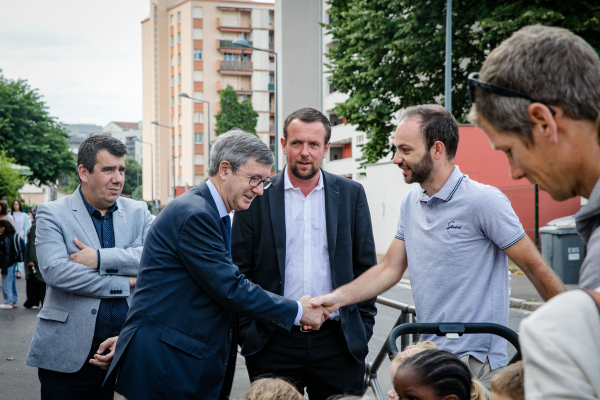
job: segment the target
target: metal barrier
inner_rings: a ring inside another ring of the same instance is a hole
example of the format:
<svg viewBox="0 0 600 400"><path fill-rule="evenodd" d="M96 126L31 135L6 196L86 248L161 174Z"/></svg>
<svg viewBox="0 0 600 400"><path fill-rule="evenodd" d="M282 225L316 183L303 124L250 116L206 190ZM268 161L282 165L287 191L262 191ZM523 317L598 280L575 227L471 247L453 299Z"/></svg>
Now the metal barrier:
<svg viewBox="0 0 600 400"><path fill-rule="evenodd" d="M384 398L379 384L377 378L377 371L383 362L387 352L386 342L384 344L373 362L370 361L368 354L365 360L366 370L363 391L363 395L370 386L378 400L383 400ZM382 297L377 297L376 302L383 305L399 310L400 314L394 325L394 329L400 325L412 323L416 314L414 306L402 303ZM412 334L404 334L401 339L401 343L402 349L412 343Z"/></svg>

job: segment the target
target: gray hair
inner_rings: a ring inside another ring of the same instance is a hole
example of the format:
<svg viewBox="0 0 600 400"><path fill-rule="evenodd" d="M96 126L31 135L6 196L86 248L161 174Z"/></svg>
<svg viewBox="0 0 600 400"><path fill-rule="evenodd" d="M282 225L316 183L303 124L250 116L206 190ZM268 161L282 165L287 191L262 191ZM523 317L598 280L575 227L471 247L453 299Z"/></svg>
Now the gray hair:
<svg viewBox="0 0 600 400"><path fill-rule="evenodd" d="M259 138L255 135L236 128L234 128L219 136L212 145L210 156L209 176L213 176L217 175L221 162L226 161L235 166L239 167L246 163L250 158L261 164L269 166L274 164L273 154L267 145ZM237 169L233 168L233 175L237 174Z"/></svg>
<svg viewBox="0 0 600 400"><path fill-rule="evenodd" d="M479 79L484 82L505 87L525 93L543 103L561 107L567 117L578 120L596 120L600 111L600 59L594 49L582 38L565 29L536 25L522 28L491 52L485 61L480 72ZM477 87L474 101L468 119L476 125L480 125L479 120L481 116L497 130L531 141L531 124L528 113L528 108L531 102L526 99L500 96Z"/></svg>

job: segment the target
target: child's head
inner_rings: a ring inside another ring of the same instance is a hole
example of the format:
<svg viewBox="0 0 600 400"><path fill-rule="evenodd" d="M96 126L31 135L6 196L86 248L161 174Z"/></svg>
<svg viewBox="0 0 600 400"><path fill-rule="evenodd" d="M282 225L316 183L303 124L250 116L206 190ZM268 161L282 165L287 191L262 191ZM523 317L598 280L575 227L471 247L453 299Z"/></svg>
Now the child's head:
<svg viewBox="0 0 600 400"><path fill-rule="evenodd" d="M492 391L491 400L524 400L524 374L522 362L520 361L506 367L492 378L491 391Z"/></svg>
<svg viewBox="0 0 600 400"><path fill-rule="evenodd" d="M472 388L472 377L468 368L455 354L442 350L427 350L406 359L399 367L393 381L394 387L400 399L415 398L421 400L470 400Z"/></svg>
<svg viewBox="0 0 600 400"><path fill-rule="evenodd" d="M391 362L390 370L391 374L391 378L392 384L399 366L408 358L421 352L427 350L438 349L437 345L430 341L423 341L406 347L403 351L396 354ZM398 396L393 387L388 393L388 397L392 400L397 400Z"/></svg>
<svg viewBox="0 0 600 400"><path fill-rule="evenodd" d="M289 383L282 379L276 378L262 378L253 382L249 390L242 400L304 400L304 397Z"/></svg>

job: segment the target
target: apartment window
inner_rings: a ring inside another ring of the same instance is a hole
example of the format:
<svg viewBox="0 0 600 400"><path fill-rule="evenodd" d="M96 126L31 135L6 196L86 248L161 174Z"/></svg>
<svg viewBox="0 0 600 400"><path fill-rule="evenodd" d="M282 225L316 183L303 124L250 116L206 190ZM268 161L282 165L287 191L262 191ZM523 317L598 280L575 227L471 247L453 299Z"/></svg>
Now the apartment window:
<svg viewBox="0 0 600 400"><path fill-rule="evenodd" d="M204 164L203 159L203 154L195 154L194 157L194 165L202 165Z"/></svg>
<svg viewBox="0 0 600 400"><path fill-rule="evenodd" d="M173 126L173 128L176 124L176 117L174 116L172 117L171 126Z"/></svg>
<svg viewBox="0 0 600 400"><path fill-rule="evenodd" d="M182 117L180 114L178 118L179 119L178 123L180 127L182 124Z"/></svg>
<svg viewBox="0 0 600 400"><path fill-rule="evenodd" d="M246 100L250 100L250 95L246 94L242 94L240 95L239 96L239 101L240 103L246 101Z"/></svg>
<svg viewBox="0 0 600 400"><path fill-rule="evenodd" d="M200 28L194 28L193 31L193 39L196 40L202 40L203 38L203 30Z"/></svg>
<svg viewBox="0 0 600 400"><path fill-rule="evenodd" d="M179 64L181 64L181 53L178 53L177 57L178 63Z"/></svg>
<svg viewBox="0 0 600 400"><path fill-rule="evenodd" d="M171 106L173 107L175 105L174 98L172 95L171 100Z"/></svg>
<svg viewBox="0 0 600 400"><path fill-rule="evenodd" d="M203 100L203 92L199 91L194 91L193 93L193 97L196 99L201 100Z"/></svg>
<svg viewBox="0 0 600 400"><path fill-rule="evenodd" d="M344 124L343 123L342 119L338 118L337 114L333 113L330 113L330 120L331 126L336 126L342 124Z"/></svg>
<svg viewBox="0 0 600 400"><path fill-rule="evenodd" d="M203 113L199 112L195 112L193 115L193 122L197 124L203 123Z"/></svg>
<svg viewBox="0 0 600 400"><path fill-rule="evenodd" d="M274 82L274 76L273 74L269 74L269 79L268 83L271 84L275 83Z"/></svg>
<svg viewBox="0 0 600 400"><path fill-rule="evenodd" d="M174 26L174 15L171 15L170 18L170 26Z"/></svg>
<svg viewBox="0 0 600 400"><path fill-rule="evenodd" d="M174 147L174 136L171 136L171 147Z"/></svg>
<svg viewBox="0 0 600 400"><path fill-rule="evenodd" d="M203 82L203 71L194 71L193 74L193 78L194 82Z"/></svg>
<svg viewBox="0 0 600 400"><path fill-rule="evenodd" d="M367 176L366 172L360 172L358 173L357 174L357 181L366 181L367 177Z"/></svg>
<svg viewBox="0 0 600 400"><path fill-rule="evenodd" d="M182 186L182 178L180 174L177 178L178 182L178 186Z"/></svg>
<svg viewBox="0 0 600 400"><path fill-rule="evenodd" d="M174 45L174 37L172 34L170 37L170 44L172 48Z"/></svg>
<svg viewBox="0 0 600 400"><path fill-rule="evenodd" d="M178 143L180 147L182 144L182 135L178 135Z"/></svg>
<svg viewBox="0 0 600 400"><path fill-rule="evenodd" d="M274 16L273 12L269 12L268 23L270 28L271 27L273 26L273 22Z"/></svg>
<svg viewBox="0 0 600 400"><path fill-rule="evenodd" d="M194 135L194 143L197 144L203 144L203 133L196 132Z"/></svg>
<svg viewBox="0 0 600 400"><path fill-rule="evenodd" d="M337 91L337 89L334 85L334 84L330 82L329 85L329 92L330 94L333 93Z"/></svg>
<svg viewBox="0 0 600 400"><path fill-rule="evenodd" d="M364 144L364 140L365 136L364 134L361 134L356 136L356 142L357 146L359 144Z"/></svg>
<svg viewBox="0 0 600 400"><path fill-rule="evenodd" d="M171 65L173 68L176 64L175 63L175 57L173 56L171 56Z"/></svg>
<svg viewBox="0 0 600 400"><path fill-rule="evenodd" d="M250 61L250 55L245 53L243 54L241 54L240 57L241 61Z"/></svg>
<svg viewBox="0 0 600 400"><path fill-rule="evenodd" d="M202 7L193 7L193 18L197 19L201 19L202 17Z"/></svg>
<svg viewBox="0 0 600 400"><path fill-rule="evenodd" d="M179 11L177 14L177 22L180 23L181 21L181 15Z"/></svg>
<svg viewBox="0 0 600 400"><path fill-rule="evenodd" d="M178 74L178 85L181 85L181 81L182 83L181 78L181 74Z"/></svg>
<svg viewBox="0 0 600 400"><path fill-rule="evenodd" d="M181 44L181 34L179 31L177 34L177 43L180 44Z"/></svg>
<svg viewBox="0 0 600 400"><path fill-rule="evenodd" d="M171 76L171 85L173 88L174 84L174 76Z"/></svg>
<svg viewBox="0 0 600 400"><path fill-rule="evenodd" d="M237 54L231 53L224 53L224 60L227 61L237 61Z"/></svg>
<svg viewBox="0 0 600 400"><path fill-rule="evenodd" d="M200 49L194 49L193 51L194 61L201 61L202 59L202 50Z"/></svg>
<svg viewBox="0 0 600 400"><path fill-rule="evenodd" d="M197 185L203 182L204 180L204 175L198 174L200 175L194 175L194 185Z"/></svg>

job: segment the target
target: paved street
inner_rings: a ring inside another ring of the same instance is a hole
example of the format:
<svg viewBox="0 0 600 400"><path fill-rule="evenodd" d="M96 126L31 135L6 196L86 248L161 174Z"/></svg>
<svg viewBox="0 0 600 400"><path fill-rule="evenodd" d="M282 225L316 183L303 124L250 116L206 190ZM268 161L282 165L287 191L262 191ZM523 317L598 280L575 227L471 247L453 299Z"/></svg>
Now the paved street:
<svg viewBox="0 0 600 400"><path fill-rule="evenodd" d="M20 278L17 282L20 304L14 310L0 310L0 399L21 400L39 399L39 383L36 369L28 367L23 364L32 335L38 310L28 310L21 306L25 299L25 280ZM379 305L373 337L370 343L370 352L371 360L375 358L399 314L398 311ZM243 358L239 357L232 395L234 399L240 399L250 385L246 372ZM404 303L412 304L412 293L409 287L403 284L398 284L382 296ZM385 360L378 375L381 388L384 394L390 389L389 366L389 361ZM510 309L509 328L517 330L520 321L530 313L526 311ZM509 344L509 355L515 353ZM370 390L367 394L373 395Z"/></svg>

